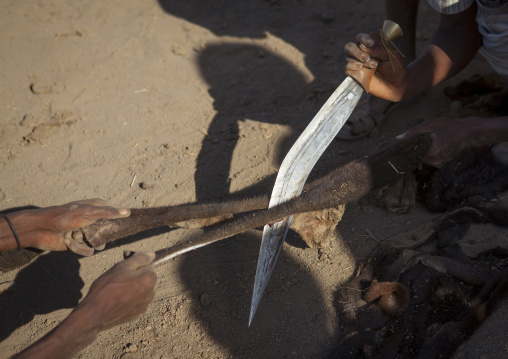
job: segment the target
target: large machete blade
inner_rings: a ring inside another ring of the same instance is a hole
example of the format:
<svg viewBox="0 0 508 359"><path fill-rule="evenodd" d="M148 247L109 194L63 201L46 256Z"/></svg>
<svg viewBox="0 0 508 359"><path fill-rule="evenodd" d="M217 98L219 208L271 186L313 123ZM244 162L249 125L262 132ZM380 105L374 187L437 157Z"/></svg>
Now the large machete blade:
<svg viewBox="0 0 508 359"><path fill-rule="evenodd" d="M286 156L279 170L268 207L272 207L300 195L308 176L317 161L343 126L356 106L363 92L362 87L354 80L348 76L330 97L297 140ZM271 225L265 225L262 238L256 273L249 320L249 327L253 318L263 293L269 280L283 245L292 217L290 217Z"/></svg>
<svg viewBox="0 0 508 359"><path fill-rule="evenodd" d="M362 87L354 80L348 76L330 97L297 140L284 159L277 177L269 204L269 207L275 206L299 195L303 189L306 179L317 161L347 120L356 106L363 91ZM259 303L273 270L283 245L292 217L290 217L271 225L265 225L262 238L256 273L249 320L250 325ZM389 20L384 20L382 34L388 42L402 36L402 30L399 25Z"/></svg>

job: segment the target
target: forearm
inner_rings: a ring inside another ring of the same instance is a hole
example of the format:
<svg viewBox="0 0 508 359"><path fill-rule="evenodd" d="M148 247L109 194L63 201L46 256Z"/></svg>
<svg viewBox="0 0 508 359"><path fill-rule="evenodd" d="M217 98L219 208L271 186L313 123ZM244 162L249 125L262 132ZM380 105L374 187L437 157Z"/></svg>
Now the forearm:
<svg viewBox="0 0 508 359"><path fill-rule="evenodd" d="M406 99L421 93L433 86L451 77L459 72L467 66L474 57L481 45L481 36L478 31L475 18L477 9L475 4L462 13L455 15L442 15L440 24L423 55L413 62L408 66L407 87L403 98Z"/></svg>
<svg viewBox="0 0 508 359"><path fill-rule="evenodd" d="M407 78L406 82L407 86L403 96L402 100L411 98L422 93L447 78L450 74L452 66L452 61L441 48L434 45L430 45L422 56L408 66Z"/></svg>
<svg viewBox="0 0 508 359"><path fill-rule="evenodd" d="M15 212L7 214L6 215L12 224L16 233L17 233L22 248L30 247L34 245L36 239L33 234L40 222L35 210L22 210L24 211ZM5 218L0 217L0 253L19 248L13 232Z"/></svg>
<svg viewBox="0 0 508 359"><path fill-rule="evenodd" d="M74 311L59 325L56 328L41 339L14 357L16 359L34 358L41 359L59 359L70 358L94 341L100 330L94 327L86 313L81 313L79 307Z"/></svg>
<svg viewBox="0 0 508 359"><path fill-rule="evenodd" d="M468 142L477 147L504 142L508 142L508 116L501 116L503 117L483 118L471 118L471 125L469 129L469 136Z"/></svg>

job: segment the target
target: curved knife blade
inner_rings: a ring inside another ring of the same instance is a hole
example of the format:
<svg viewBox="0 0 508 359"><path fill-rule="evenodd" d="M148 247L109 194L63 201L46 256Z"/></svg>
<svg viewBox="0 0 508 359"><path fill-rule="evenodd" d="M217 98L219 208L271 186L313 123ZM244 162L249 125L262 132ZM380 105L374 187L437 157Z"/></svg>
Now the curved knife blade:
<svg viewBox="0 0 508 359"><path fill-rule="evenodd" d="M308 176L317 161L346 122L358 102L363 91L362 87L354 80L348 76L330 97L297 140L286 156L279 170L268 207L275 206L299 195L303 188ZM250 326L263 293L269 280L281 250L292 219L291 217L271 225L265 225L262 238L256 273L249 320Z"/></svg>

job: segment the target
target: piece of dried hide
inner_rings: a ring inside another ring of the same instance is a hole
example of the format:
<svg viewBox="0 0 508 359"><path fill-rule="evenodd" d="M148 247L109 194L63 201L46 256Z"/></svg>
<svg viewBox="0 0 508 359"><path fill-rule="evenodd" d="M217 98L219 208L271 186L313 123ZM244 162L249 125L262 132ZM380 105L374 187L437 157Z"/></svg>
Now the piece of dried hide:
<svg viewBox="0 0 508 359"><path fill-rule="evenodd" d="M481 206L456 209L416 229L383 241L364 263L359 265L352 279L337 291L336 297L341 335L337 350L331 356L335 358L448 358L461 343L465 341L492 311L498 301L506 294L508 274L508 246L496 243L469 244L460 241L471 223L491 223L508 227L508 211L496 204L489 203Z"/></svg>
<svg viewBox="0 0 508 359"><path fill-rule="evenodd" d="M399 214L408 212L414 208L416 201L420 201L430 210L434 212L441 212L470 203L479 203L494 199L499 193L508 189L508 166L496 160L489 147L464 149L452 160L439 169L429 166L424 166L419 170L409 173L392 184L384 187L374 193L373 198L375 204L388 210Z"/></svg>
<svg viewBox="0 0 508 359"><path fill-rule="evenodd" d="M424 165L422 169L410 173L396 182L377 191L373 198L375 204L396 213L407 213L414 207L417 200L422 201L429 210L439 212L445 211L471 202L477 203L494 197L500 192L508 189L508 143L497 144L494 148L485 147L463 150L452 160L440 169ZM453 101L448 117L460 117L471 116L490 117L508 114L508 90L506 85L494 78L484 75L476 75L444 88L444 93Z"/></svg>
<svg viewBox="0 0 508 359"><path fill-rule="evenodd" d="M489 147L465 149L452 160L439 169L427 167L417 173L417 179L419 186L417 193L417 199L421 200L430 211L441 212L470 203L480 203L494 199L500 193L508 189L508 166L496 160Z"/></svg>

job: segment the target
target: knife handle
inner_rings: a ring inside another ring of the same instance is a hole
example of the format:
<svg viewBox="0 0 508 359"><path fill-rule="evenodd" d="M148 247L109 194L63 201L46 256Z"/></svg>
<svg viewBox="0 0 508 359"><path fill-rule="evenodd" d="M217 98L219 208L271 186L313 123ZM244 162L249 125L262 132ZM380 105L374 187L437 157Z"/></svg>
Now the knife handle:
<svg viewBox="0 0 508 359"><path fill-rule="evenodd" d="M398 54L393 54L389 47L391 42L396 39L402 36L403 32L400 26L396 23L390 20L385 20L382 28L379 33L371 33L371 35L374 39L376 41L376 45L380 45L387 53L389 58L395 61L399 61L400 51L394 46L396 45L391 44L397 53ZM369 91L371 81L376 69L372 69L364 67L356 73L354 78L363 88L368 94Z"/></svg>

